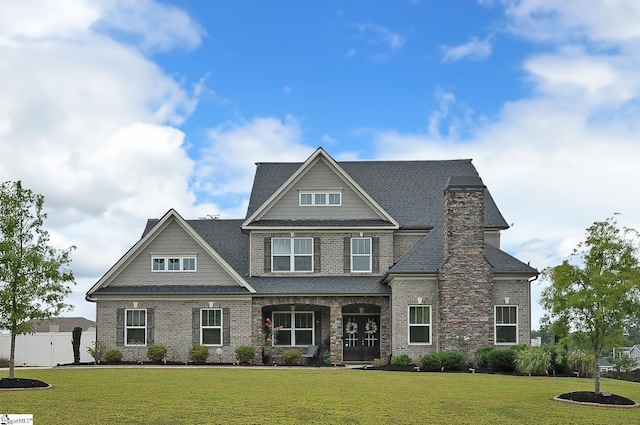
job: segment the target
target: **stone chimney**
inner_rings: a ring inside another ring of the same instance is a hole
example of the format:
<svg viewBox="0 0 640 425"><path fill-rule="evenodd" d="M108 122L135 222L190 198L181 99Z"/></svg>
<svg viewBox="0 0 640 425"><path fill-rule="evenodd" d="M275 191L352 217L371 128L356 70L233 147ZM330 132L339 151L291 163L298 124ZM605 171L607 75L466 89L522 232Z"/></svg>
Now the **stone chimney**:
<svg viewBox="0 0 640 425"><path fill-rule="evenodd" d="M479 347L493 344L493 268L484 255L485 238L484 233L484 194L486 188L479 177L452 177L448 179L444 194L444 262L439 272L439 306L438 349L443 350L458 350L469 356Z"/></svg>

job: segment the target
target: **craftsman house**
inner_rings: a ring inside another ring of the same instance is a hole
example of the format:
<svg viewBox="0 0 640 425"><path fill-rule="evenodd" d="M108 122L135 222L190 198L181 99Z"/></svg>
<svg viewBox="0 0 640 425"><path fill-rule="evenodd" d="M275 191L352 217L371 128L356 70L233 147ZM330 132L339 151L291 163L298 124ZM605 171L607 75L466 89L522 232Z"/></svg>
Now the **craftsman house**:
<svg viewBox="0 0 640 425"><path fill-rule="evenodd" d="M267 318L280 329L275 348L319 346L322 356L331 355L335 361L356 362L406 353L415 359L429 352L454 349L469 353L482 346L506 346L530 342L530 282L539 272L500 250L500 232L509 228L470 160L337 162L320 148L303 163L258 163L246 218L237 220L200 219L187 221L172 209L161 218L149 220L139 241L87 292L87 299L97 304L97 339L108 347L121 349L127 359L132 359L143 345L162 344L169 347L169 357L183 361L192 342L210 346L211 359L233 362L235 346L258 343L253 336Z"/></svg>

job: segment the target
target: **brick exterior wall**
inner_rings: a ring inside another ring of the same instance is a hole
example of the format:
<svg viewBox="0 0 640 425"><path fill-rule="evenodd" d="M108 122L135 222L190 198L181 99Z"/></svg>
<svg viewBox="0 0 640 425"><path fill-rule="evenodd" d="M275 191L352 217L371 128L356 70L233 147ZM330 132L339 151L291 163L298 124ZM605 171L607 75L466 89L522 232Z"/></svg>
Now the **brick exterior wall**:
<svg viewBox="0 0 640 425"><path fill-rule="evenodd" d="M184 362L188 360L188 350L192 343L192 308L210 308L208 300L149 300L139 299L137 309L144 309L153 308L155 313L154 334L154 343L164 345L168 349L167 360ZM230 313L231 334L229 344L221 347L214 346L208 347L211 355L207 361L235 362L235 348L240 345L250 344L251 324L251 299L228 299L226 300L213 300L213 308L228 308ZM147 346L116 346L116 313L118 308L133 309L133 301L112 300L100 300L97 305L97 312L96 316L97 328L96 339L106 345L107 349L116 348L122 351L124 361L146 361ZM216 348L222 348L223 352L220 360L216 352Z"/></svg>
<svg viewBox="0 0 640 425"><path fill-rule="evenodd" d="M516 305L518 308L518 344L530 344L531 340L531 336L530 332L531 326L531 319L530 315L531 307L531 303L530 284L528 280L520 279L507 279L505 280L496 280L494 283L494 305Z"/></svg>

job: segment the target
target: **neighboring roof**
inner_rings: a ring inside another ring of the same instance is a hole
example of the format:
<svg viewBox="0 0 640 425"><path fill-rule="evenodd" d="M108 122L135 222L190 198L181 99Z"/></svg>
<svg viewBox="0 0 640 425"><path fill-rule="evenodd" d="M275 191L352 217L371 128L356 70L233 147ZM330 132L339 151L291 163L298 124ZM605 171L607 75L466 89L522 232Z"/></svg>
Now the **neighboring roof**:
<svg viewBox="0 0 640 425"><path fill-rule="evenodd" d="M310 276L302 278L282 277L253 277L247 279L256 292L262 294L287 295L357 295L390 295L390 288L386 285L381 284L380 276L340 276L312 277Z"/></svg>
<svg viewBox="0 0 640 425"><path fill-rule="evenodd" d="M424 274L437 273L444 262L444 256L443 229L441 225L430 232L399 261L389 270L385 277L391 274ZM485 243L485 257L493 267L495 274L521 274L531 276L535 276L539 274L536 269L524 263L496 247L490 244Z"/></svg>
<svg viewBox="0 0 640 425"><path fill-rule="evenodd" d="M85 331L92 327L96 328L96 322L82 317L57 317L46 320L35 320L31 321L33 332L50 332L51 325L58 325L59 327L58 332L72 332L75 327L81 327Z"/></svg>
<svg viewBox="0 0 640 425"><path fill-rule="evenodd" d="M405 229L420 229L437 227L443 220L443 198L447 180L452 176L465 177L479 177L477 172L470 159L460 160L416 161L371 161L335 162L338 166L370 196ZM258 163L246 217L251 216L295 173L299 170L303 163ZM488 189L485 193L485 224L487 228L505 229L509 227L497 207Z"/></svg>

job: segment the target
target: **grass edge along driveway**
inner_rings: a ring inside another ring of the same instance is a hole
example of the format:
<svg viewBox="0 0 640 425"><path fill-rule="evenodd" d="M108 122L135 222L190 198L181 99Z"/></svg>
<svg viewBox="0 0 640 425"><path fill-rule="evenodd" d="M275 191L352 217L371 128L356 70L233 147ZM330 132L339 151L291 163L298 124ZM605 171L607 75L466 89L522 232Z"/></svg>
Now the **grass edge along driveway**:
<svg viewBox="0 0 640 425"><path fill-rule="evenodd" d="M572 405L552 401L552 397L566 392L592 390L592 379L571 378L530 377L459 373L412 373L356 370L341 368L239 368L207 367L175 368L171 367L107 368L100 367L84 368L63 367L51 369L17 370L16 377L38 379L52 384L53 388L48 390L0 392L0 414L25 413L34 415L34 423L51 425L96 424L114 424L118 423L154 425L195 424L338 424L421 423L444 424L567 424L571 423L612 425L636 423L640 417L640 409L617 409ZM640 401L640 383L603 379L603 390Z"/></svg>

